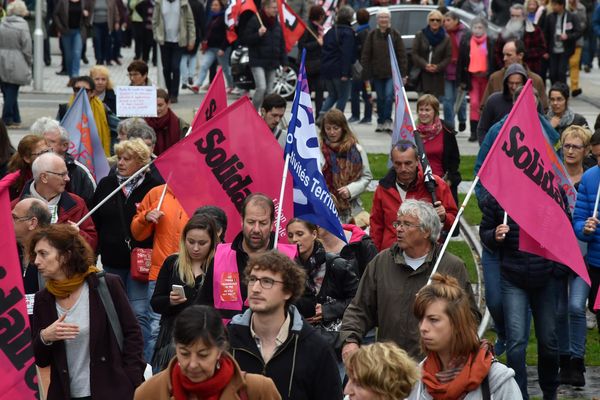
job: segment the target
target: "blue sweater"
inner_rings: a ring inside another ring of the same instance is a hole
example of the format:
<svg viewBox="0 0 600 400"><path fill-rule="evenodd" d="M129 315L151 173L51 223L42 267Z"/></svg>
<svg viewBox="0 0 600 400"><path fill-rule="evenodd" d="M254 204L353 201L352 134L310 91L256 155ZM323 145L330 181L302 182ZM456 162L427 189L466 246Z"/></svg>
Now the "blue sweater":
<svg viewBox="0 0 600 400"><path fill-rule="evenodd" d="M578 239L588 244L587 251L586 260L591 267L600 268L600 230L598 229L591 235L587 235L583 234L583 230L586 220L592 216L597 192L600 181L600 167L591 167L583 175L579 184L576 203L573 215L573 228Z"/></svg>

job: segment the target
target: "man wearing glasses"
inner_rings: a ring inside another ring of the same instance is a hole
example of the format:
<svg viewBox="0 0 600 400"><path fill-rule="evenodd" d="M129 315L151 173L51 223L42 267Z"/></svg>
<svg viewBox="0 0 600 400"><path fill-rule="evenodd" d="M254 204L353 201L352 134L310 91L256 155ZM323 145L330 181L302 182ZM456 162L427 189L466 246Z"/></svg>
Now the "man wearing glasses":
<svg viewBox="0 0 600 400"><path fill-rule="evenodd" d="M51 217L47 204L39 199L31 198L27 198L17 202L12 211L12 217L19 255L21 261L25 293L34 295L42 287L41 280L37 273L37 267L31 262L25 264L24 253L24 248L28 242L30 237L38 230L46 227L50 225Z"/></svg>
<svg viewBox="0 0 600 400"><path fill-rule="evenodd" d="M333 351L320 335L304 320L293 303L301 296L306 280L305 272L286 256L276 251L269 251L249 261L245 271L248 294L248 302L250 309L234 317L228 327L230 342L233 356L245 372L263 374L273 380L283 399L337 400L342 398L342 387Z"/></svg>
<svg viewBox="0 0 600 400"><path fill-rule="evenodd" d="M47 206L51 215L51 223L68 223L75 227L94 250L97 246L97 235L93 221L90 217L77 227L76 223L89 212L83 199L76 195L65 190L69 177L67 168L64 159L55 153L44 153L34 160L32 166L33 180L26 183L19 199L12 202L13 207L20 200L30 197L43 201Z"/></svg>
<svg viewBox="0 0 600 400"><path fill-rule="evenodd" d="M390 248L379 253L368 265L361 280L355 297L344 313L340 336L343 343L342 358L346 357L360 346L366 333L378 326L378 341L392 340L416 359L423 359L419 341L419 322L412 312L414 300L417 292L426 285L440 252L441 246L437 241L441 231L441 222L432 204L418 200L410 199L403 202L398 211L397 218L393 223L397 240ZM437 272L455 277L471 298L474 313L478 314L464 261L446 251L442 257Z"/></svg>

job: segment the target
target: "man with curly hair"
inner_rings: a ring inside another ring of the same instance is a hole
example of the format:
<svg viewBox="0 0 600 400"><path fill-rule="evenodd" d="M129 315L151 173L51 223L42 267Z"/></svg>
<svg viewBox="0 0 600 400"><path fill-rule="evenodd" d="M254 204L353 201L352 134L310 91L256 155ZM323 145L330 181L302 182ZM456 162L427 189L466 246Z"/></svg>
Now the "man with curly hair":
<svg viewBox="0 0 600 400"><path fill-rule="evenodd" d="M326 400L342 398L342 388L335 357L330 347L312 326L304 321L293 303L300 297L303 291L306 279L304 271L286 256L276 251L270 251L250 259L244 272L247 289L249 310L234 317L228 327L232 354L243 370L249 373L263 374L272 379L283 399L303 399Z"/></svg>

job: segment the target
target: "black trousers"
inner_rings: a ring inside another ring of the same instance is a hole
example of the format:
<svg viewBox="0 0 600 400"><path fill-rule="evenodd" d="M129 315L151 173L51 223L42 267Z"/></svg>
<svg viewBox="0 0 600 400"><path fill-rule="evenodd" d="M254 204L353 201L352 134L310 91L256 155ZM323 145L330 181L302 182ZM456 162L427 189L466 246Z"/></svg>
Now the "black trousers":
<svg viewBox="0 0 600 400"><path fill-rule="evenodd" d="M184 49L183 47L180 47L178 43L166 42L161 47L161 58L163 66L163 74L165 81L165 85L168 91L170 98L174 98L178 97L180 78L180 64Z"/></svg>

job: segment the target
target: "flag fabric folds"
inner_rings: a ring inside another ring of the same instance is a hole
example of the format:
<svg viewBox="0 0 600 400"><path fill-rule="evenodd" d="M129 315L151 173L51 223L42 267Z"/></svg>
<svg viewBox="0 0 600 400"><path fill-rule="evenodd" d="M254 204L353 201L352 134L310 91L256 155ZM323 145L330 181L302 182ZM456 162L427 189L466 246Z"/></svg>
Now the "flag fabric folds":
<svg viewBox="0 0 600 400"><path fill-rule="evenodd" d="M2 325L0 332L0 400L27 400L39 398L32 343L31 326L30 328L22 276L22 270L17 250L9 197L9 187L19 175L19 171L4 177L0 182L0 226L2 226L2 233L0 237L0 251L2 255L0 263L0 309Z"/></svg>
<svg viewBox="0 0 600 400"><path fill-rule="evenodd" d="M192 215L199 206L212 205L221 207L227 215L229 221L226 239L230 243L239 231L241 219L240 212L243 201L250 193L260 192L270 197L278 209L281 177L284 164L281 148L267 125L257 113L248 98L244 96L216 116L201 124L195 124L190 134L161 154L154 164L164 178L171 175L169 186L188 215ZM285 222L292 218L293 210L292 197L292 185L290 181L286 187L283 205L280 234L280 240L286 242Z"/></svg>
<svg viewBox="0 0 600 400"><path fill-rule="evenodd" d="M220 66L219 66L214 79L210 86L208 91L205 96L200 107L196 113L191 124L190 133L196 123L201 124L209 120L228 107L227 96L223 71Z"/></svg>
<svg viewBox="0 0 600 400"><path fill-rule="evenodd" d="M554 171L553 150L545 138L538 118L530 118L537 115L531 80L528 80L521 94L515 103L500 132L489 152L478 174L479 178L484 186L510 216L520 227L520 238L519 249L567 265L586 282L590 284L589 276L568 215L569 205L563 198L561 190L561 182Z"/></svg>
<svg viewBox="0 0 600 400"><path fill-rule="evenodd" d="M317 137L310 93L304 64L306 51L304 49L302 57L295 97L292 108L292 113L286 140L285 154L294 183L294 216L318 225L345 241L346 240L333 199L327 187L320 168L322 156Z"/></svg>
<svg viewBox="0 0 600 400"><path fill-rule="evenodd" d="M394 123L391 140L392 148L398 140L403 139L414 142L414 137L413 133L414 127L411 118L411 113L409 105L406 101L405 91L401 74L397 60L391 37L392 36L388 35L388 41L389 53L392 70L392 75L394 88L395 98Z"/></svg>
<svg viewBox="0 0 600 400"><path fill-rule="evenodd" d="M278 8L278 15L285 42L286 52L289 53L293 47L300 39L306 30L306 24L284 0L277 0Z"/></svg>
<svg viewBox="0 0 600 400"><path fill-rule="evenodd" d="M85 90L81 89L63 118L60 124L68 131L70 141L68 152L78 161L87 167L98 183L104 177L108 175L110 168L99 137L98 132L87 94Z"/></svg>
<svg viewBox="0 0 600 400"><path fill-rule="evenodd" d="M239 17L243 12L250 11L254 13L258 13L254 0L229 0L229 3L225 11L225 22L227 26L227 31L226 36L229 43L233 43L238 37L235 29L239 21Z"/></svg>

